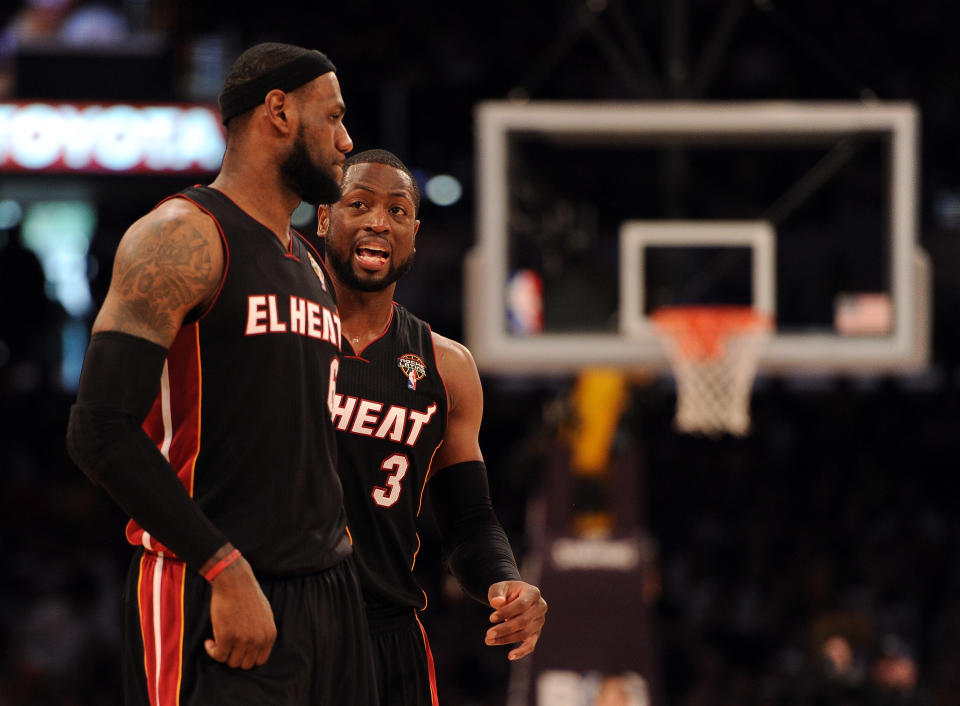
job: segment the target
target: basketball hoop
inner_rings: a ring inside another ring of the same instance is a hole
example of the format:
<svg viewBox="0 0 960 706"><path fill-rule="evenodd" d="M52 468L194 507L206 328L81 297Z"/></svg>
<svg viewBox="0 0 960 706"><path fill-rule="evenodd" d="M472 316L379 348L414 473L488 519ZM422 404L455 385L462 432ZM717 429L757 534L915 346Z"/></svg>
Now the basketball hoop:
<svg viewBox="0 0 960 706"><path fill-rule="evenodd" d="M658 309L651 314L655 332L667 352L677 383L677 408L674 426L683 433L701 433L714 438L725 432L737 436L746 436L750 427L750 393L757 368L760 353L769 336L771 318L751 307L735 306L672 306Z"/></svg>

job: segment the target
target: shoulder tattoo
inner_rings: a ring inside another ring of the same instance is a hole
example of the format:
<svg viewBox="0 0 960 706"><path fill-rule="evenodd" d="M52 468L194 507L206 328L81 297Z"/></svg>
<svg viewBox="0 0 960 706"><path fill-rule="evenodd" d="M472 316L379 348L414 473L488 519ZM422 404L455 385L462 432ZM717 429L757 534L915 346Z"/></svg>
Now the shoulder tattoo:
<svg viewBox="0 0 960 706"><path fill-rule="evenodd" d="M209 293L220 273L215 271L210 240L188 220L176 219L146 226L118 255L115 275L116 292L133 318L158 331L176 328L180 325L178 314L182 315L185 309L200 303Z"/></svg>

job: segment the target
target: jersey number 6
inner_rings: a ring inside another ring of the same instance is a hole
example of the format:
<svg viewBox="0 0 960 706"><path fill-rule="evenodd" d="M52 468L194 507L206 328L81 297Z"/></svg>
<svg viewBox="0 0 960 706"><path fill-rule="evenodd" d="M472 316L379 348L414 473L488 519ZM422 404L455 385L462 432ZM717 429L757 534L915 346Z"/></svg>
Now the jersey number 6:
<svg viewBox="0 0 960 706"><path fill-rule="evenodd" d="M401 482L409 468L409 460L405 454L393 454L385 459L380 468L388 473L385 486L376 486L370 494L377 506L386 507L392 507L397 501L401 493Z"/></svg>

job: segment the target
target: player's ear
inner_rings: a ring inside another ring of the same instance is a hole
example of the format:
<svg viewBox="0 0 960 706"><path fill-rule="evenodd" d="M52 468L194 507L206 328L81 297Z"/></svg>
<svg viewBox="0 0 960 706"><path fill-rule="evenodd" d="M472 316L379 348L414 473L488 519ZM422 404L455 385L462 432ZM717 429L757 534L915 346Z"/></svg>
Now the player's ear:
<svg viewBox="0 0 960 706"><path fill-rule="evenodd" d="M318 236L322 237L326 236L329 226L329 206L325 205L319 205L317 215L318 224L317 231Z"/></svg>
<svg viewBox="0 0 960 706"><path fill-rule="evenodd" d="M414 238L418 232L420 224L420 222L417 218L414 223L413 232Z"/></svg>
<svg viewBox="0 0 960 706"><path fill-rule="evenodd" d="M283 91L278 89L274 89L267 93L264 99L264 105L266 109L268 119L279 129L284 132L288 131L288 121L286 111L290 105L287 94Z"/></svg>

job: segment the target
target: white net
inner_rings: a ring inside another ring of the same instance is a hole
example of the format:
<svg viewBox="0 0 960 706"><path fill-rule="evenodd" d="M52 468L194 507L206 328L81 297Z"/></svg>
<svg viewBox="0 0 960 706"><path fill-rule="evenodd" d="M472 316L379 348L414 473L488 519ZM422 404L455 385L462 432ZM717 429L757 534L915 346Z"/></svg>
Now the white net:
<svg viewBox="0 0 960 706"><path fill-rule="evenodd" d="M652 316L659 338L664 346L674 371L677 385L677 404L675 424L678 431L715 437L726 433L742 437L750 431L750 396L760 353L769 337L769 320L752 309L740 307L672 307L654 312Z"/></svg>

